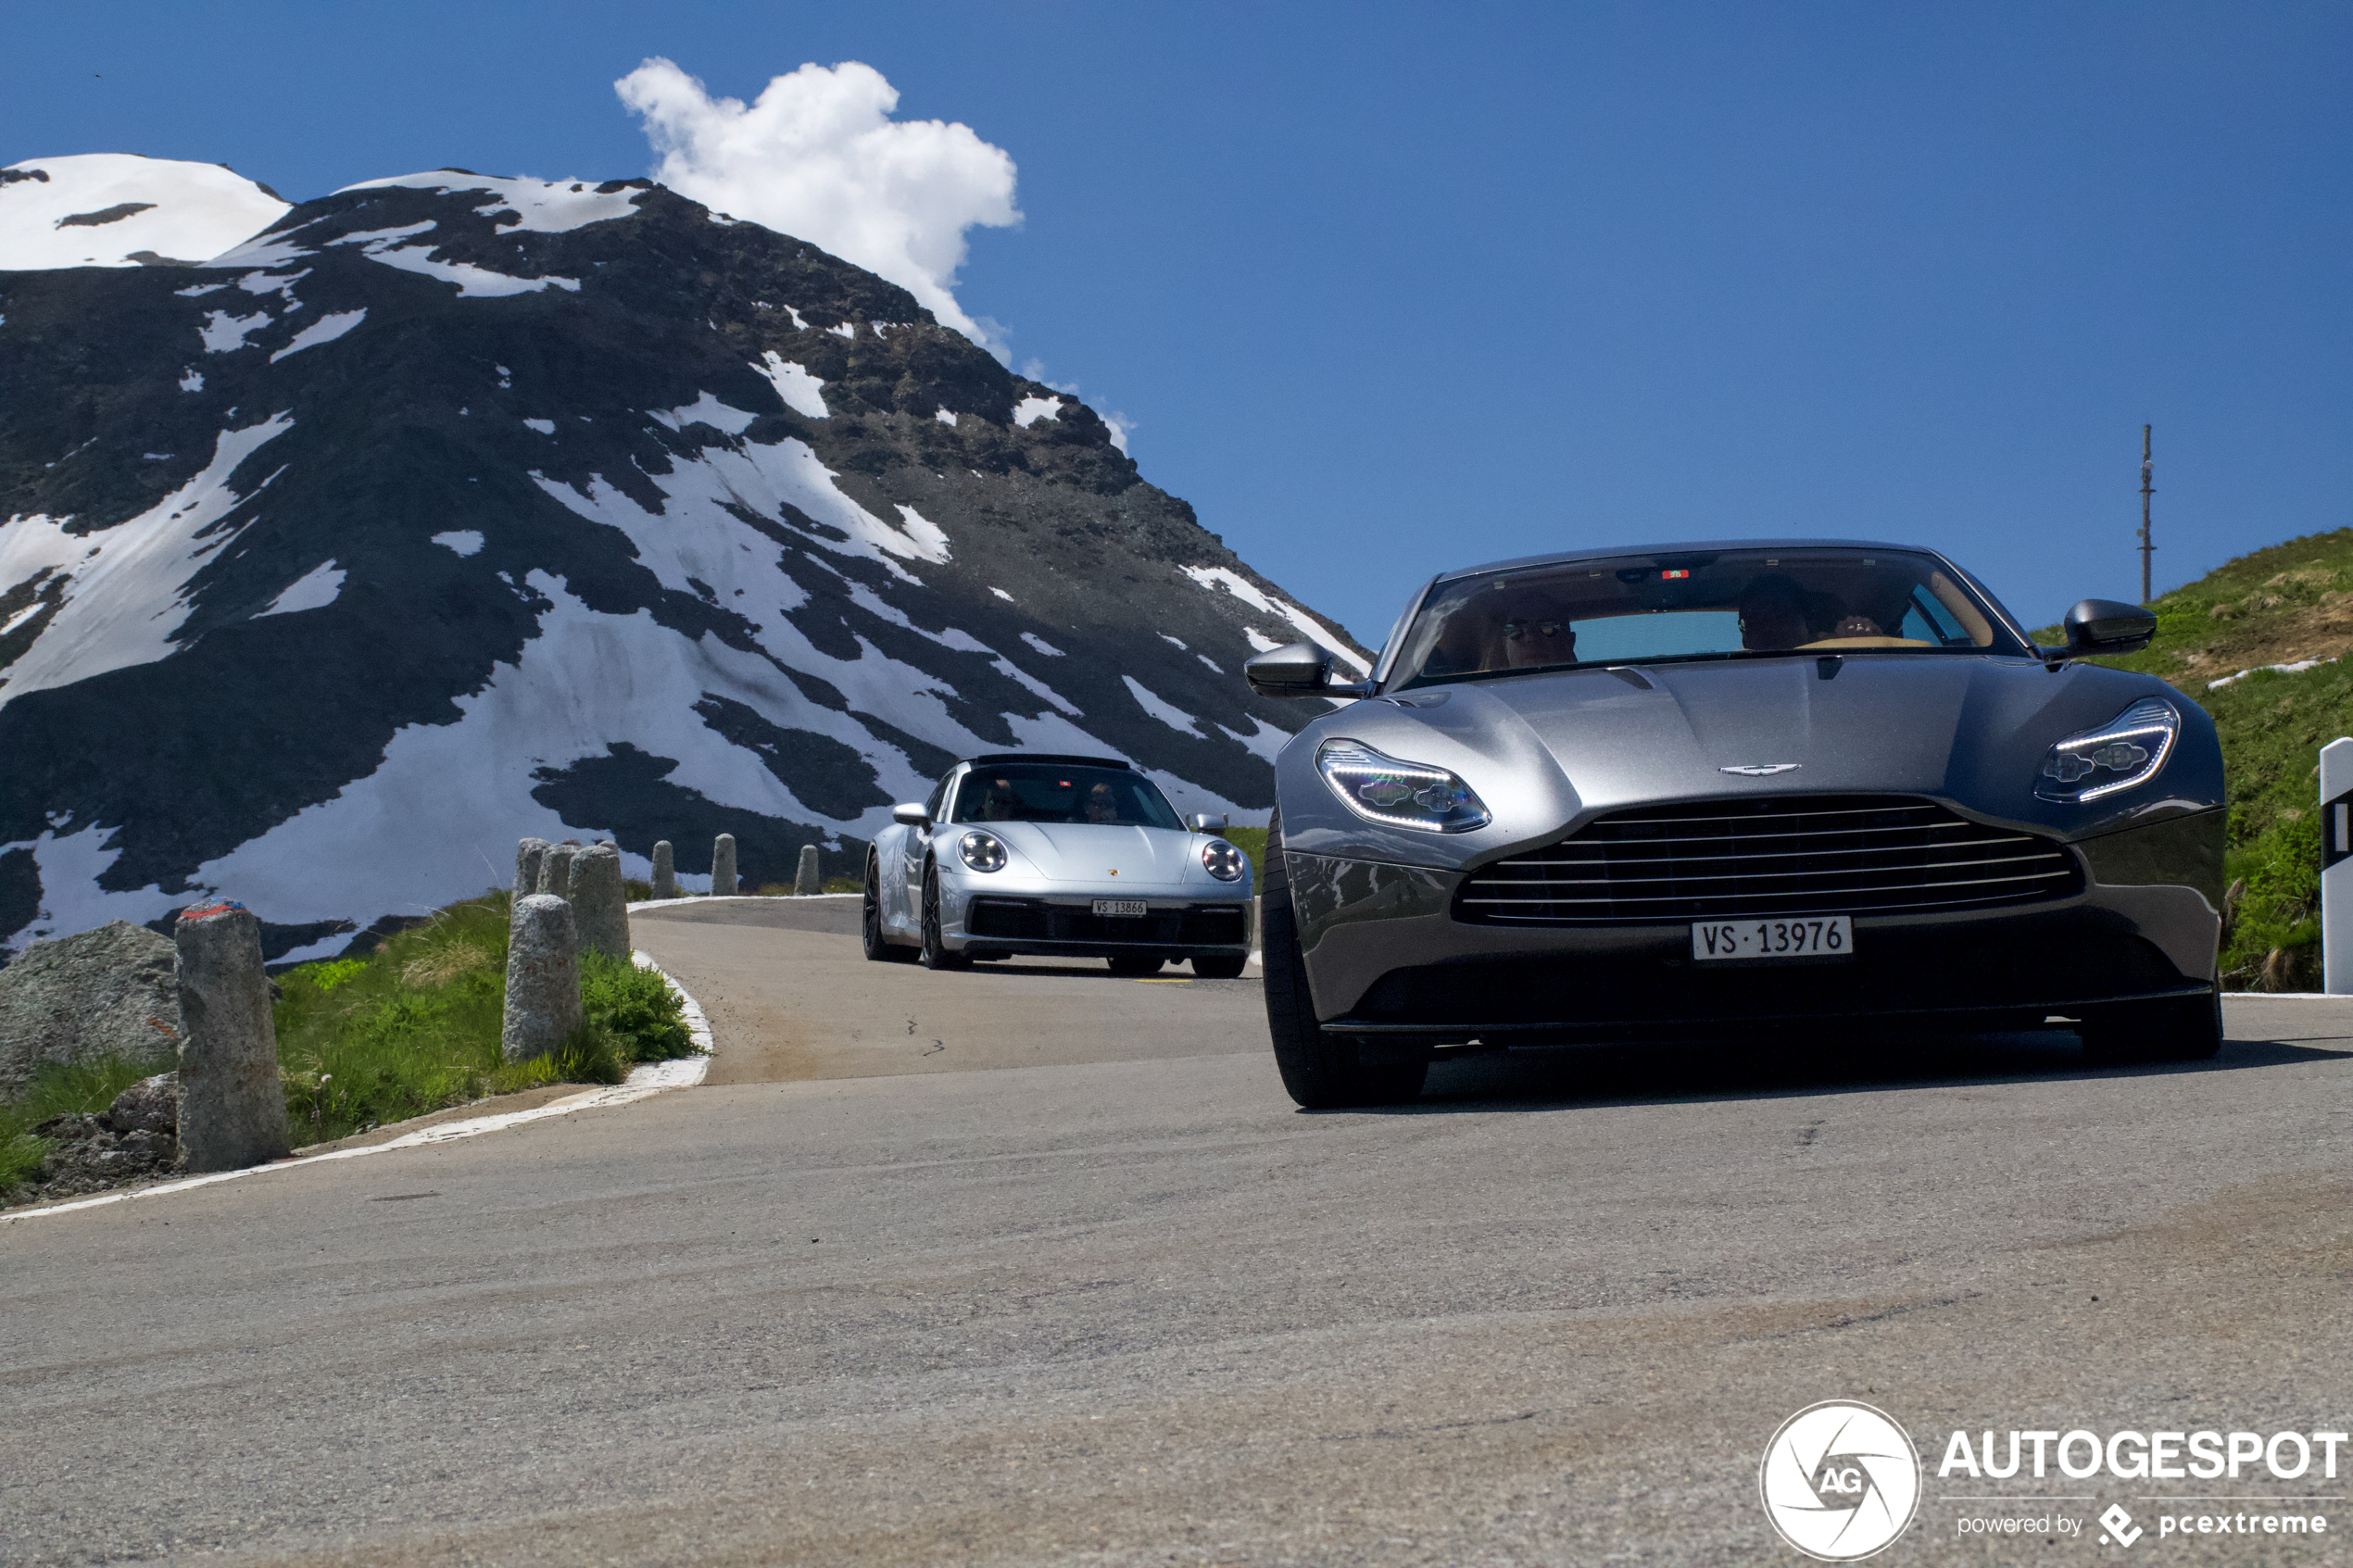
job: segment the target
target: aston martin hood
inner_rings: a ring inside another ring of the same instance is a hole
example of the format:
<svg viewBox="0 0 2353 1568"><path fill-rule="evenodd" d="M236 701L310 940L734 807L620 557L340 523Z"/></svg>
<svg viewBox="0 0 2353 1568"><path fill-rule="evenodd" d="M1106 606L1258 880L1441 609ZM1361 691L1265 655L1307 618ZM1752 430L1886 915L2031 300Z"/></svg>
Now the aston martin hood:
<svg viewBox="0 0 2353 1568"><path fill-rule="evenodd" d="M1484 692L1513 709L1554 754L1581 797L1590 805L1718 792L1743 781L1780 778L1782 787L1941 792L1945 786L1956 736L1970 706L1989 698L1983 677L2023 673L2051 684L2040 667L1997 670L1982 660L1820 660L1806 659L1659 665L1625 672L1582 671L1558 678L1493 684Z"/></svg>
<svg viewBox="0 0 2353 1568"><path fill-rule="evenodd" d="M2067 734L2108 721L2136 698L2166 693L2193 728L2211 725L2194 703L2147 676L2076 663L2054 671L2034 659L1977 657L1806 657L1580 670L1424 688L1354 705L1320 719L1302 739L1345 735L1402 757L1457 769L1497 813L1493 829L1441 847L1429 834L1406 835L1309 812L1298 824L1329 821L1329 850L1442 860L1491 842L1554 831L1566 817L1654 802L1730 796L1836 793L1913 794L1946 799L1982 816L2042 826L2070 837L2092 834L2156 800L2207 807L2221 801L2221 778L2187 759L2140 798L2122 797L2098 809L2036 800L2032 784L2049 746ZM1315 802L1321 785L1286 799L1286 811ZM1294 745L1302 777L1312 779L1311 748Z"/></svg>

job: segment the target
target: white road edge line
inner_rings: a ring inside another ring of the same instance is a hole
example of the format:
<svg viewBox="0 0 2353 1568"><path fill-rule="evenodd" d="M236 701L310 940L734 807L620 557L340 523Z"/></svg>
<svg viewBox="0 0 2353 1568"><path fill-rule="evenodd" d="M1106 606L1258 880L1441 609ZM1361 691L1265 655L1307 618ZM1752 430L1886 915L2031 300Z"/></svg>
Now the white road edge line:
<svg viewBox="0 0 2353 1568"><path fill-rule="evenodd" d="M380 1144L275 1161L248 1169L204 1174L137 1189L115 1192L1 1214L0 1223L10 1223L185 1191L211 1185L325 1161L352 1159L474 1136L552 1116L625 1104L663 1092L700 1085L708 1072L713 1041L706 1017L697 1001L644 950L632 952L635 966L659 973L680 999L692 1041L702 1054L637 1066L622 1085L586 1090L533 1109L437 1124Z"/></svg>

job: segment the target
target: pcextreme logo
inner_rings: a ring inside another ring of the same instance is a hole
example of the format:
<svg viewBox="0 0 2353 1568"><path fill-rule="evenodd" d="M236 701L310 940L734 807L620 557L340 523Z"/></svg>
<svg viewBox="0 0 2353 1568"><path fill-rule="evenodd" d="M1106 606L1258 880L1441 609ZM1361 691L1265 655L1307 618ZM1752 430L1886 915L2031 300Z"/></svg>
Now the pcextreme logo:
<svg viewBox="0 0 2353 1568"><path fill-rule="evenodd" d="M1921 1469L1916 1449L1902 1426L1874 1406L1833 1399L1810 1406L1786 1420L1769 1442L1759 1470L1759 1491L1768 1520L1788 1545L1818 1561L1842 1562L1870 1557L1895 1541L1913 1522L1921 1497Z"/></svg>

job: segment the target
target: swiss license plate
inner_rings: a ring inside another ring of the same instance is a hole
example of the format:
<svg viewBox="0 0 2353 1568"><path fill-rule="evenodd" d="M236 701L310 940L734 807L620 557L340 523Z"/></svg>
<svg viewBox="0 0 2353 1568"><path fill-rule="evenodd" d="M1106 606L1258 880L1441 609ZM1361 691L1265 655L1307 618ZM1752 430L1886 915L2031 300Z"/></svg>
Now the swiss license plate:
<svg viewBox="0 0 2353 1568"><path fill-rule="evenodd" d="M1850 916L1828 916L1788 919L1714 922L1691 925L1692 954L1695 960L1718 960L1844 957L1852 955L1853 940Z"/></svg>
<svg viewBox="0 0 2353 1568"><path fill-rule="evenodd" d="M1148 911L1147 901L1140 899L1095 899L1091 905L1091 912L1098 916L1130 918L1144 917Z"/></svg>

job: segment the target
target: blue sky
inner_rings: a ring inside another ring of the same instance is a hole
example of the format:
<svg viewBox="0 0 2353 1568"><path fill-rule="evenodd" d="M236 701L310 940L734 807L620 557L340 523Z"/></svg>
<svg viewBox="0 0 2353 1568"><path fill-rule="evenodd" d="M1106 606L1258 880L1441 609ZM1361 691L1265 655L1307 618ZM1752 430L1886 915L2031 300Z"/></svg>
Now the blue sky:
<svg viewBox="0 0 2353 1568"><path fill-rule="evenodd" d="M1012 356L1132 421L1138 461L1256 567L1371 641L1429 571L1567 545L1791 533L1872 536L1945 546L2037 623L2082 595L2135 596L2139 426L2156 424L2159 587L2266 543L2353 521L2353 5L1120 6L1067 4L407 4L7 6L0 11L0 160L105 150L224 162L298 200L360 179L455 163L486 172L604 177L647 173L654 155L611 82L654 55L742 99L804 62L865 61L900 90L900 118L960 120L1016 161L1021 227L973 230L957 300L1008 330Z"/></svg>

